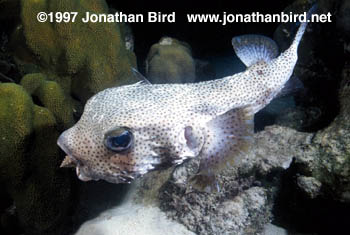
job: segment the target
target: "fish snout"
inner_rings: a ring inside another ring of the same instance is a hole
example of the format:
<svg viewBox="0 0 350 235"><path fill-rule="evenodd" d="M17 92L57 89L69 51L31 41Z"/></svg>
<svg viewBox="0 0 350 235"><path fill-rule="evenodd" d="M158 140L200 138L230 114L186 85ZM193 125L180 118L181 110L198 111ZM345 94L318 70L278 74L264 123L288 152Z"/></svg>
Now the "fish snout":
<svg viewBox="0 0 350 235"><path fill-rule="evenodd" d="M67 155L62 162L60 166L61 167L74 167L79 165L79 162L75 156L74 158L74 156L71 149L69 148L68 139L68 135L72 134L71 133L71 129L69 129L65 131L58 137L57 144Z"/></svg>
<svg viewBox="0 0 350 235"><path fill-rule="evenodd" d="M74 129L71 128L63 132L59 137L57 141L58 146L64 151L67 155L62 162L60 166L61 167L71 167L76 168L76 173L79 179L83 181L87 181L92 180L86 173L84 168L85 168L84 164L76 157L71 149L70 150L69 140L72 137Z"/></svg>
<svg viewBox="0 0 350 235"><path fill-rule="evenodd" d="M57 145L68 155L72 155L72 153L70 149L68 147L68 137L69 133L71 130L72 129L67 129L69 130L64 131L59 137L57 141Z"/></svg>
<svg viewBox="0 0 350 235"><path fill-rule="evenodd" d="M62 162L60 166L61 167L76 167L78 164L77 158L73 157L72 151L69 149L68 144L68 135L70 134L71 130L72 129L69 129L65 131L58 137L57 144L67 155Z"/></svg>

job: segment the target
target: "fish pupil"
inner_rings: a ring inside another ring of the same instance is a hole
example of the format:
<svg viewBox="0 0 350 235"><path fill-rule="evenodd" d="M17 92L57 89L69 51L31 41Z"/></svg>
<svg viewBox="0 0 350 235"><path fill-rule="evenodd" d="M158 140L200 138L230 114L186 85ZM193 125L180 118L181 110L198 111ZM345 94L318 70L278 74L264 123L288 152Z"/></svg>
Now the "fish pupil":
<svg viewBox="0 0 350 235"><path fill-rule="evenodd" d="M107 132L104 137L104 141L103 142L106 148L113 152L122 153L131 148L133 143L133 135L131 131L126 127L118 127L108 132Z"/></svg>
<svg viewBox="0 0 350 235"><path fill-rule="evenodd" d="M124 148L128 146L131 140L131 137L129 132L128 131L124 131L121 135L110 138L112 139L112 144L116 147L122 147Z"/></svg>

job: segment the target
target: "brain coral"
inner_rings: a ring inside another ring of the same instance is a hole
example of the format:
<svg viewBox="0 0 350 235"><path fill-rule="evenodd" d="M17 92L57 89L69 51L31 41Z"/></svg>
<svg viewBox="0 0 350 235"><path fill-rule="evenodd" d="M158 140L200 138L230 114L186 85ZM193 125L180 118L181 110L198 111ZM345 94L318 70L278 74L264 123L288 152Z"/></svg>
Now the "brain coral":
<svg viewBox="0 0 350 235"><path fill-rule="evenodd" d="M59 1L39 0L21 0L21 23L14 34L18 56L20 61L24 61L39 65L40 69L39 71L46 74L50 80L55 80L68 93L72 93L73 96L84 102L93 94L106 88L129 83L134 82L130 67L136 66L135 61L128 50L125 47L125 43L120 31L120 25L115 23L83 23L81 19L84 17L86 12L95 13L99 14L108 12L108 7L105 1L85 0L63 0ZM38 22L36 16L38 12L79 12L74 22L62 23L45 21L44 23ZM22 41L22 46L17 45Z"/></svg>
<svg viewBox="0 0 350 235"><path fill-rule="evenodd" d="M35 105L27 92L21 86L11 83L2 83L0 86L0 183L5 186L6 190L13 200L19 220L21 224L29 234L58 234L64 223L71 200L71 181L67 171L58 168L61 160L58 149L55 144L59 133L54 115L46 108Z"/></svg>
<svg viewBox="0 0 350 235"><path fill-rule="evenodd" d="M88 11L92 13L108 13L108 8L104 0L63 0L59 1L41 0L20 0L17 5L20 9L20 23L11 36L11 44L16 63L24 75L20 81L20 85L12 83L0 83L0 185L13 201L18 219L27 234L62 234L63 225L67 222L68 214L73 199L72 185L76 177L70 177L70 170L58 168L63 157L56 143L58 137L61 131L69 127L74 123L73 114L79 111L89 97L103 89L136 81L131 72L131 67L136 67L136 59L132 51L125 48L124 36L120 32L121 25L113 23L82 23L81 18ZM39 23L36 18L37 12L79 12L75 22L65 23Z"/></svg>

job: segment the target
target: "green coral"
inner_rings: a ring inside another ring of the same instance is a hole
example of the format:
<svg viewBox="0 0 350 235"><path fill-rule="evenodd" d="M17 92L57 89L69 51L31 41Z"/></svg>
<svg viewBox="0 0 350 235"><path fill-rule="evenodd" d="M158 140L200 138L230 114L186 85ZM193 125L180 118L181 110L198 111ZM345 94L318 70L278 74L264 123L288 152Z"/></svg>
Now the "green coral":
<svg viewBox="0 0 350 235"><path fill-rule="evenodd" d="M46 74L49 79L57 82L67 93L71 93L81 101L85 102L92 95L106 88L118 85L134 82L130 67L135 66L135 61L128 50L126 50L124 40L121 34L119 25L115 23L83 23L82 20L86 12L95 13L99 14L108 12L108 7L105 1L83 0L64 0L60 1L38 0L21 0L21 17L22 23L14 34L14 41L23 36L25 42L25 46L19 47L21 51L15 54L24 55L19 60L30 62L40 65L39 72ZM43 23L38 22L36 16L38 12L79 12L74 22L62 23L50 23L49 20ZM27 47L27 51L23 50Z"/></svg>
<svg viewBox="0 0 350 235"><path fill-rule="evenodd" d="M32 131L33 112L30 108L33 104L30 97L23 88L17 85L5 83L0 85L0 157L0 180L4 182L9 182L10 179L17 179L12 182L11 186L14 187L18 186L23 179L25 174L25 163L26 159L22 157L25 153L26 146L30 144L29 138Z"/></svg>
<svg viewBox="0 0 350 235"><path fill-rule="evenodd" d="M58 168L61 158L56 142L59 135L55 116L46 108L35 105L30 96L23 87L15 84L7 83L2 83L0 88L0 183L4 186L13 200L15 205L19 220L29 234L33 234L37 233L42 234L60 234L61 229L70 205L71 197L71 187L70 178L67 171Z"/></svg>
<svg viewBox="0 0 350 235"><path fill-rule="evenodd" d="M21 85L26 89L29 94L38 98L41 104L52 112L60 128L58 129L62 130L66 129L73 125L74 122L73 117L73 106L72 102L66 94L58 83L53 81L49 81L44 74L38 73L33 74L28 74L23 77L21 81Z"/></svg>
<svg viewBox="0 0 350 235"><path fill-rule="evenodd" d="M10 45L17 64L23 75L20 84L0 83L0 184L13 201L16 208L16 214L22 226L27 234L62 234L72 199L71 185L73 181L68 170L59 168L63 156L56 143L60 132L74 124L73 114L78 113L88 98L99 91L109 87L136 82L131 73L131 67L136 67L136 58L132 51L126 49L123 36L120 31L121 24L109 23L83 23L81 19L87 11L91 13L108 13L108 8L105 1L83 0L64 0L60 1L40 0L22 0L17 2L20 9L20 23L11 36ZM79 12L75 22L63 23L38 22L36 16L38 12Z"/></svg>

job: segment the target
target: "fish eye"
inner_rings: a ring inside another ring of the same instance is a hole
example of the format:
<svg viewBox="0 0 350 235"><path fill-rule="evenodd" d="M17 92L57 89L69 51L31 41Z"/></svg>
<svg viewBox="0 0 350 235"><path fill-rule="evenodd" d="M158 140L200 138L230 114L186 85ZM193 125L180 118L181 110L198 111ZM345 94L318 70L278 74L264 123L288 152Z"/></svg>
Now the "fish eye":
<svg viewBox="0 0 350 235"><path fill-rule="evenodd" d="M133 135L129 128L123 127L119 127L107 132L104 137L104 145L110 150L118 153L123 152L127 150L132 146L133 140Z"/></svg>

